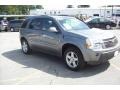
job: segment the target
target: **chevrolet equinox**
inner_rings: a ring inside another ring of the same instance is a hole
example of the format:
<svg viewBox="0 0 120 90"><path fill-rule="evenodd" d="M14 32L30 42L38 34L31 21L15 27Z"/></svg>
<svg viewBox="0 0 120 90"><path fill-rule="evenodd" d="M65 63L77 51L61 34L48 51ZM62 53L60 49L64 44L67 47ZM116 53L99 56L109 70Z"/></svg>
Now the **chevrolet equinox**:
<svg viewBox="0 0 120 90"><path fill-rule="evenodd" d="M74 70L78 70L86 65L86 63L89 64L99 64L107 61L116 55L118 55L120 46L117 39L113 34L108 31L96 29L94 28L90 29L85 23L73 17L65 16L50 16L42 15L40 16L33 16L26 18L26 19L23 23L20 30L20 38L22 50L25 54L30 54L32 50L36 50L47 53L62 57L63 57L65 63L69 69Z"/></svg>

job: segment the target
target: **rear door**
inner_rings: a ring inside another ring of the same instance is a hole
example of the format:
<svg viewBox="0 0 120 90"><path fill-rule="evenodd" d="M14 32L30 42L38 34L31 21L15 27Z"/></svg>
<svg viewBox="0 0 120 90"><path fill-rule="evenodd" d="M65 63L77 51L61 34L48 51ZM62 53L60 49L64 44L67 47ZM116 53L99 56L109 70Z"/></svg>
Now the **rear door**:
<svg viewBox="0 0 120 90"><path fill-rule="evenodd" d="M109 25L107 22L108 22L106 19L102 18L100 18L100 28L106 28L107 23Z"/></svg>
<svg viewBox="0 0 120 90"><path fill-rule="evenodd" d="M42 29L42 19L40 18L36 18L34 19L29 23L27 33L27 37L30 44L32 48L36 49L40 48L41 44L40 39L41 41Z"/></svg>

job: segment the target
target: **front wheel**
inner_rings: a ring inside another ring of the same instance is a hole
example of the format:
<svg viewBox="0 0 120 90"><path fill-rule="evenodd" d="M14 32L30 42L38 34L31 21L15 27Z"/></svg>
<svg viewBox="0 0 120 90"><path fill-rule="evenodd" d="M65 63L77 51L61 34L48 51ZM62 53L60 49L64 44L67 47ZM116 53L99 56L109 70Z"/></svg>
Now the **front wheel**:
<svg viewBox="0 0 120 90"><path fill-rule="evenodd" d="M12 32L14 32L14 28L11 27L10 30Z"/></svg>
<svg viewBox="0 0 120 90"><path fill-rule="evenodd" d="M22 40L21 43L23 53L28 54L32 53L31 52L31 50L27 41L28 40Z"/></svg>
<svg viewBox="0 0 120 90"><path fill-rule="evenodd" d="M65 63L69 69L70 69L74 71L78 70L85 67L86 63L85 63L82 55L80 51L81 50L76 49L78 48L71 47L73 48L68 48L64 53L64 59Z"/></svg>

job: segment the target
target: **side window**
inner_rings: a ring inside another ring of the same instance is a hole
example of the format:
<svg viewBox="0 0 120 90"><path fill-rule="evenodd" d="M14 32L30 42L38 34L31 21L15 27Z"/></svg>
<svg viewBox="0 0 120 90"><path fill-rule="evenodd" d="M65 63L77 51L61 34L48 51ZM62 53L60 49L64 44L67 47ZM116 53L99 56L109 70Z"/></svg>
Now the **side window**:
<svg viewBox="0 0 120 90"><path fill-rule="evenodd" d="M106 22L109 22L109 20L107 19L103 20Z"/></svg>
<svg viewBox="0 0 120 90"><path fill-rule="evenodd" d="M49 19L45 18L47 19L44 19L44 24L42 30L47 30L48 31L51 27L55 27L58 31L58 26L57 25L53 20Z"/></svg>
<svg viewBox="0 0 120 90"><path fill-rule="evenodd" d="M27 25L29 21L29 19L26 19L22 24L21 28L26 28Z"/></svg>
<svg viewBox="0 0 120 90"><path fill-rule="evenodd" d="M103 17L102 19L101 17L100 22L106 22L106 21Z"/></svg>
<svg viewBox="0 0 120 90"><path fill-rule="evenodd" d="M90 22L95 23L99 23L99 19L94 19Z"/></svg>
<svg viewBox="0 0 120 90"><path fill-rule="evenodd" d="M40 30L41 30L42 24L42 20L37 18L35 19L33 19L31 23L29 25L29 29Z"/></svg>

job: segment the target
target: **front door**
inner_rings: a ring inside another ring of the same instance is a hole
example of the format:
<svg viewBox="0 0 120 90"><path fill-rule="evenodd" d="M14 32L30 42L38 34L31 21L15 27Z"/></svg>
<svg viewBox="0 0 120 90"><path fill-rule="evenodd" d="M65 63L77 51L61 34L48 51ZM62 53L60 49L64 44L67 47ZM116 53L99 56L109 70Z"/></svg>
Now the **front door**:
<svg viewBox="0 0 120 90"><path fill-rule="evenodd" d="M43 32L41 40L42 44L43 42L43 47L45 50L46 51L50 53L56 53L56 55L58 51L59 53L60 40L61 42L60 37L61 39L61 33L59 28L57 24L54 20L48 18L45 18L44 17L42 30ZM57 32L54 32L50 31L50 28L52 27L56 28Z"/></svg>
<svg viewBox="0 0 120 90"><path fill-rule="evenodd" d="M92 20L91 23L92 28L99 28L100 24L99 26L99 18L96 18Z"/></svg>

